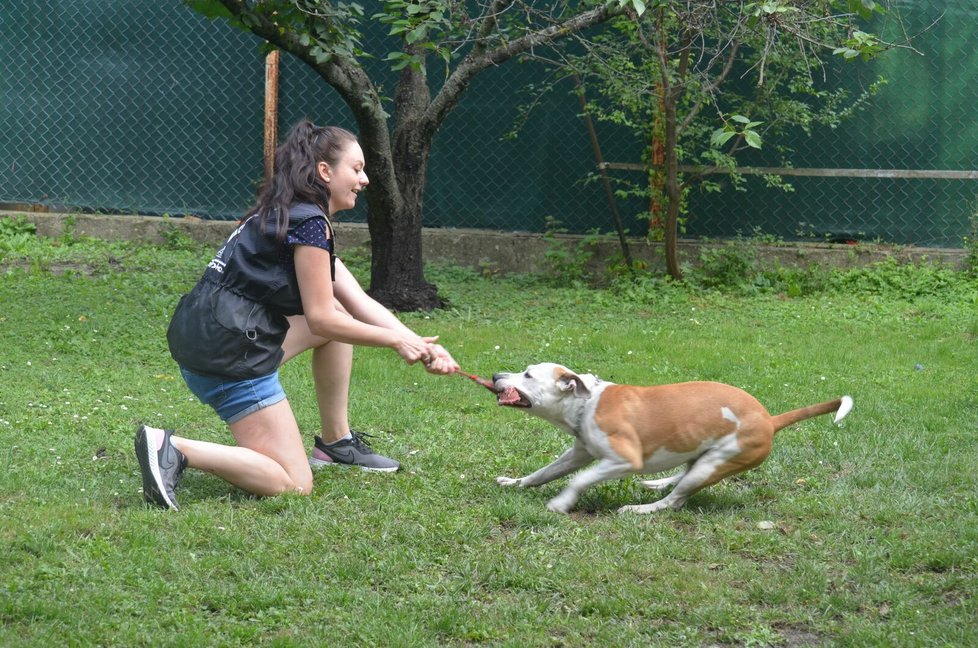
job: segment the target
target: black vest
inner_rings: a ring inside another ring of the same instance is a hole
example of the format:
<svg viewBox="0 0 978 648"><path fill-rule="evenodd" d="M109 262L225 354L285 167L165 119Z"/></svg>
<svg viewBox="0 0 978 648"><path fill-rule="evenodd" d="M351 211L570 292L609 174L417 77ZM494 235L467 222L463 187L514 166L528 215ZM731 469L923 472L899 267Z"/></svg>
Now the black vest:
<svg viewBox="0 0 978 648"><path fill-rule="evenodd" d="M255 378L275 371L283 358L282 344L289 326L286 317L303 313L294 265L283 261L282 245L277 240L273 218L263 228L258 216L251 216L236 229L217 253L194 288L180 299L167 331L167 338L171 355L181 367L198 374L231 379ZM311 218L325 218L322 210L312 204L297 204L290 210L289 231Z"/></svg>

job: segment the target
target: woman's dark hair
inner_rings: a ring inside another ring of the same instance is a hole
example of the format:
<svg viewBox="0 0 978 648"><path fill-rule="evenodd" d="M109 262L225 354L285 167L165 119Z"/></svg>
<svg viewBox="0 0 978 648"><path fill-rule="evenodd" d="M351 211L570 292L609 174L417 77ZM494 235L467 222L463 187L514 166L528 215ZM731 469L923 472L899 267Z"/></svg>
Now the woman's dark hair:
<svg viewBox="0 0 978 648"><path fill-rule="evenodd" d="M274 173L260 187L257 203L250 213L257 214L264 230L270 220L274 218L277 238L282 241L287 233L290 207L295 203L304 202L316 204L328 214L330 193L327 185L319 178L317 166L321 160L332 166L337 165L341 153L350 142L356 142L358 138L352 133L336 126L320 127L307 119L302 119L291 128L284 141L276 150L274 158Z"/></svg>

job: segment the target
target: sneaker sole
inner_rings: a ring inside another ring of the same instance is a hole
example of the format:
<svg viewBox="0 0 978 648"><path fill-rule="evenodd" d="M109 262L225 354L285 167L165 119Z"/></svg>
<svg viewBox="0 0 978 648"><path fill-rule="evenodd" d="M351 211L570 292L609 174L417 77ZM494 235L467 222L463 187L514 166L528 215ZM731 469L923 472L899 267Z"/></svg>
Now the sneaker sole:
<svg viewBox="0 0 978 648"><path fill-rule="evenodd" d="M151 449L147 441L146 425L138 428L135 441L137 458L139 462L143 479L143 495L145 501L167 509L179 510L177 505L168 498L162 485L157 453L155 449ZM152 481L147 481L147 475L151 476Z"/></svg>
<svg viewBox="0 0 978 648"><path fill-rule="evenodd" d="M313 458L309 458L309 463L311 468L316 470L327 467L357 468L364 471L371 472L393 473L399 470L400 466L388 467L387 468L373 467L351 464L346 464L334 461L325 461Z"/></svg>

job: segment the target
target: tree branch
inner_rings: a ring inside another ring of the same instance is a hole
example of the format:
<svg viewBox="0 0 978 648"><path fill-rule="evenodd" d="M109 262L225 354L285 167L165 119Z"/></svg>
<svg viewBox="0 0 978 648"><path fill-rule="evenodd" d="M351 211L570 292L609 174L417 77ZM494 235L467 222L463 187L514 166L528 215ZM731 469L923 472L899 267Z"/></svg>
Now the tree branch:
<svg viewBox="0 0 978 648"><path fill-rule="evenodd" d="M499 65L527 51L581 31L625 13L625 9L605 5L582 13L537 31L531 32L491 49L485 46L496 26L496 16L509 4L509 0L495 0L483 26L479 33L480 37L476 44L449 76L429 106L428 118L432 124L438 125L454 107L473 78L487 68Z"/></svg>

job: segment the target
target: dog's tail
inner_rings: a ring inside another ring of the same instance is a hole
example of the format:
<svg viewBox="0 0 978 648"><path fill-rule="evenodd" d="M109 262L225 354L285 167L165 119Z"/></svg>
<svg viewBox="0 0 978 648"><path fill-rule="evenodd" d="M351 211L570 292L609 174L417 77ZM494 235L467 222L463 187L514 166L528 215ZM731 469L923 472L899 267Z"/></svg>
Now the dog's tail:
<svg viewBox="0 0 978 648"><path fill-rule="evenodd" d="M843 396L838 399L786 412L772 417L772 422L776 432L786 427L803 420L828 413L835 412L834 424L840 422L849 412L853 406L853 399L849 396Z"/></svg>

